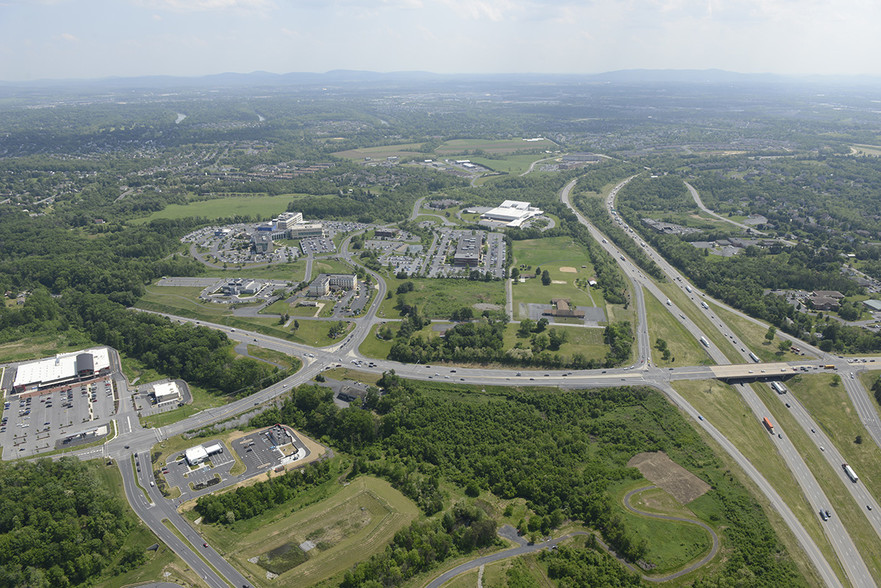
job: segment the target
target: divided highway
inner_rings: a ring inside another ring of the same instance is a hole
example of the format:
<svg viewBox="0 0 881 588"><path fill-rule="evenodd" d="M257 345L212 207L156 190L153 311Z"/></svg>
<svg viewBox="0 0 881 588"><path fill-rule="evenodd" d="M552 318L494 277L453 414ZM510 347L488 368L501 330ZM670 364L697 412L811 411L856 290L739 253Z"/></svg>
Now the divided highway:
<svg viewBox="0 0 881 588"><path fill-rule="evenodd" d="M640 385L655 386L720 444L756 484L785 521L827 585L840 586L840 582L808 532L782 498L740 451L669 385L672 380L715 378L712 368L703 365L661 370L651 364L651 342L648 330L644 292L655 297L694 338L706 340L705 351L719 366L731 363L725 352L690 317L695 311L704 315L743 361L752 364L749 349L704 302L710 299L691 285L654 250L636 238L634 231L622 224L695 307L685 310L668 300L664 292L570 204L569 196L576 183L575 179L564 187L559 196L598 241L619 263L630 284L637 315L637 360L629 367L601 370L531 370L463 368L404 364L387 360L369 359L376 367L358 366L359 370L380 373L391 369L405 378L462 382L473 385L528 385L570 388ZM218 408L206 410L161 429L144 429L124 406L130 399L122 398L117 423L118 436L101 447L71 453L86 458L105 456L116 458L123 477L126 495L135 512L212 587L250 585L247 579L209 547L202 547L203 540L177 512L175 502L164 499L152 483L152 467L146 462L138 479L143 490L137 486L131 458L142 454L148 463L150 449L156 442L233 417L278 397L293 387L309 381L326 368L366 361L357 348L379 321L375 316L386 293L386 284L378 274L369 271L377 290L365 315L355 320L354 330L339 343L320 349L241 329L169 315L170 320L196 323L225 332L230 339L278 351L301 358L304 366L299 372L250 396ZM822 525L851 582L857 586L874 586L873 579L838 516ZM822 508L834 509L787 435L775 440L779 451L801 487L814 512ZM829 465L839 472L857 503L873 506L873 510L864 509L873 527L881 534L881 510L862 483L852 484L841 469L842 457L822 432L808 435L822 448ZM857 378L844 377L844 385L874 442L881 444L881 426L874 406ZM790 365L832 363L846 370L847 363L793 338L794 343L820 360L794 362ZM750 385L736 386L758 421L769 412ZM804 408L796 402L791 413L805 431L821 431ZM339 257L354 265L348 239L341 245ZM184 543L161 522L167 519L191 544ZM632 177L616 185L606 202L611 207L618 192Z"/></svg>

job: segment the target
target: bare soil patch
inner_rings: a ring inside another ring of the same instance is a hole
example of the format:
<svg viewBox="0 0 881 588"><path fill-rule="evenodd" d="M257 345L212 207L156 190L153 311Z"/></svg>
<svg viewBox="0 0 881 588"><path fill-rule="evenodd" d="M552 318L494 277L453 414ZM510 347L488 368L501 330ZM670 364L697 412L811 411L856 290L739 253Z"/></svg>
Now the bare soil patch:
<svg viewBox="0 0 881 588"><path fill-rule="evenodd" d="M573 267L569 266L564 266L559 268L559 271L565 273L577 273L577 269Z"/></svg>
<svg viewBox="0 0 881 588"><path fill-rule="evenodd" d="M674 462L664 452L644 452L636 455L628 461L628 466L635 467L640 470L644 477L673 496L680 504L685 505L707 492L712 487L684 468Z"/></svg>

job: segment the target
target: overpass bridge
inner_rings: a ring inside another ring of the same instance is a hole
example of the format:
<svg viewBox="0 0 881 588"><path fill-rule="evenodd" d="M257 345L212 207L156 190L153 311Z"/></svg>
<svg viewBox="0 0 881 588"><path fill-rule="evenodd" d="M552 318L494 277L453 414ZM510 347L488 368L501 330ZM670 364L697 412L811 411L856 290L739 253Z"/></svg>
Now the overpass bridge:
<svg viewBox="0 0 881 588"><path fill-rule="evenodd" d="M807 362L803 361L794 361L792 362L760 363L739 364L712 366L710 368L714 378L728 382L733 381L745 382L750 381L768 381L785 378L798 373L824 371L828 369L833 370L837 368L829 367L816 361Z"/></svg>

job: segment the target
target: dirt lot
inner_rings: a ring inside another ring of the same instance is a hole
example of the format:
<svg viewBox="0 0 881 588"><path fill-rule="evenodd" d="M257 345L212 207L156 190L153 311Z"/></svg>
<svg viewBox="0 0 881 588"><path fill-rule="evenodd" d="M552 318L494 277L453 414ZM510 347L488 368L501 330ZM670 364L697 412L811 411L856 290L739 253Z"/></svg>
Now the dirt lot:
<svg viewBox="0 0 881 588"><path fill-rule="evenodd" d="M559 268L559 271L565 273L577 273L577 269L573 267L569 266L563 266Z"/></svg>
<svg viewBox="0 0 881 588"><path fill-rule="evenodd" d="M628 466L635 467L640 470L644 477L669 493L679 502L684 505L701 496L709 490L710 486L682 467L674 462L663 452L639 453L629 460Z"/></svg>

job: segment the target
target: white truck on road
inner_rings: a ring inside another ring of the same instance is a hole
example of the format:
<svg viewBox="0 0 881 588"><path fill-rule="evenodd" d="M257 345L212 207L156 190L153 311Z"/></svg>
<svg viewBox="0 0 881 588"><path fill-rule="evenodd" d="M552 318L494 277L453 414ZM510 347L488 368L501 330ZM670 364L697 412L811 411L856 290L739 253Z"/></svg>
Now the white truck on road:
<svg viewBox="0 0 881 588"><path fill-rule="evenodd" d="M851 480L854 483L858 482L859 478L854 471L847 463L841 465L845 472Z"/></svg>

